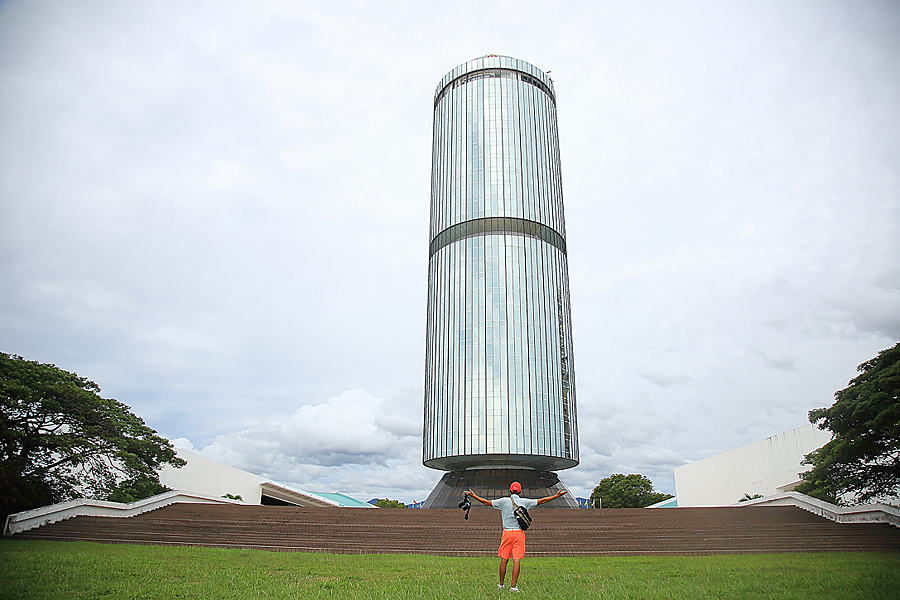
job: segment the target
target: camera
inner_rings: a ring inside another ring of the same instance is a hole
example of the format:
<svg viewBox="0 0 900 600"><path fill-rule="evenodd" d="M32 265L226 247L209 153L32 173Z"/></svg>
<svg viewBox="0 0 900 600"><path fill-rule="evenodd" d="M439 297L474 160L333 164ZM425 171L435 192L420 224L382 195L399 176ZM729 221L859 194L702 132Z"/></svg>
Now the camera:
<svg viewBox="0 0 900 600"><path fill-rule="evenodd" d="M458 503L458 507L464 511L465 511L465 519L467 520L469 515L469 511L471 507L471 503L468 494L465 494L463 499Z"/></svg>

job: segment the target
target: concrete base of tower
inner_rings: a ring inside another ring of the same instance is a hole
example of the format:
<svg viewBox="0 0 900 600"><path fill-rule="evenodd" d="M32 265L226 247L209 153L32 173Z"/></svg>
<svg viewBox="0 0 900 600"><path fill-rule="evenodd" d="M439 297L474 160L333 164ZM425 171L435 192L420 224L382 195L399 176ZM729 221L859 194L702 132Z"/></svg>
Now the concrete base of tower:
<svg viewBox="0 0 900 600"><path fill-rule="evenodd" d="M522 487L521 497L537 499L555 494L557 491L568 489L555 472L516 468L479 468L446 472L423 504L422 508L457 508L466 491L470 489L483 498L490 500L509 495L509 487L512 481L518 481ZM580 508L577 500L569 493L551 502L541 505L541 509L552 508ZM473 507L484 507L479 502L472 502Z"/></svg>

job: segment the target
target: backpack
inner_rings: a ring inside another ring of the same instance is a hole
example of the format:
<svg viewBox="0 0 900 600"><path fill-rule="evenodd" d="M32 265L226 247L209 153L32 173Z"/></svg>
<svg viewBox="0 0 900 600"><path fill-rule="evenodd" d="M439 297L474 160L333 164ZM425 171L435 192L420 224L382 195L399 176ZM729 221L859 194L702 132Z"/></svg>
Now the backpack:
<svg viewBox="0 0 900 600"><path fill-rule="evenodd" d="M514 507L513 513L518 523L521 530L524 531L528 529L532 523L532 518L525 507L516 504L514 500L510 497Z"/></svg>

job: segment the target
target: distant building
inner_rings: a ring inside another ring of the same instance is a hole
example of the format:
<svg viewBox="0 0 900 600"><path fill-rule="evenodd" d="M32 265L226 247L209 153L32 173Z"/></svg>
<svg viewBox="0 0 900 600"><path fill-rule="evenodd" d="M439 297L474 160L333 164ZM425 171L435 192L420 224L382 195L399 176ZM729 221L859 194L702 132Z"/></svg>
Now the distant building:
<svg viewBox="0 0 900 600"><path fill-rule="evenodd" d="M175 490L212 496L238 499L245 503L260 505L289 505L309 507L377 508L339 492L311 492L301 491L242 470L234 468L181 449L175 449L179 457L188 463L179 469L166 464L160 471L160 483Z"/></svg>
<svg viewBox="0 0 900 600"><path fill-rule="evenodd" d="M646 507L647 508L678 508L678 501L677 496L673 496L673 497L656 503Z"/></svg>
<svg viewBox="0 0 900 600"><path fill-rule="evenodd" d="M489 55L464 63L445 75L435 90L434 111L424 413L423 464L447 472L425 501L424 508L455 508L468 487L488 498L506 494L511 480L521 481L524 496L541 497L566 488L554 471L574 467L579 463L567 252L554 83L548 75L531 64L510 57ZM577 508L577 501L569 494L547 506Z"/></svg>
<svg viewBox="0 0 900 600"><path fill-rule="evenodd" d="M801 481L799 474L811 468L800 464L805 456L831 441L831 432L820 430L811 424L707 458L675 468L677 506L719 506L737 503L746 495L752 497L756 495L768 496L793 490Z"/></svg>

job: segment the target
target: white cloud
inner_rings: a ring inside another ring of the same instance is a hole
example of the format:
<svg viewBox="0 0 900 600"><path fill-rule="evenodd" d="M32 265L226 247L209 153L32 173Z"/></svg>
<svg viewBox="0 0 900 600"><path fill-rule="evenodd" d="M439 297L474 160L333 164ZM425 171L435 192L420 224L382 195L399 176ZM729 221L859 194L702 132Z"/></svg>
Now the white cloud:
<svg viewBox="0 0 900 600"><path fill-rule="evenodd" d="M206 448L227 448L231 451L254 457L264 456L278 464L302 464L322 466L355 465L385 465L387 461L405 455L411 445L418 445L421 434L421 425L402 415L386 413L384 409L385 402L362 390L352 390L317 405L305 405L299 408L287 419L260 424L248 429L217 437L214 445L204 448L203 452L216 453Z"/></svg>
<svg viewBox="0 0 900 600"><path fill-rule="evenodd" d="M421 492L423 484L438 478L421 465L421 411L415 411L415 417L399 411L396 403L375 396L364 390L350 390L319 404L301 406L292 415L219 436L197 452L204 457L306 489L322 486L361 494L401 490L406 493Z"/></svg>
<svg viewBox="0 0 900 600"><path fill-rule="evenodd" d="M175 448L192 452L196 450L195 449L189 439L185 438L175 438L170 440L170 441Z"/></svg>

